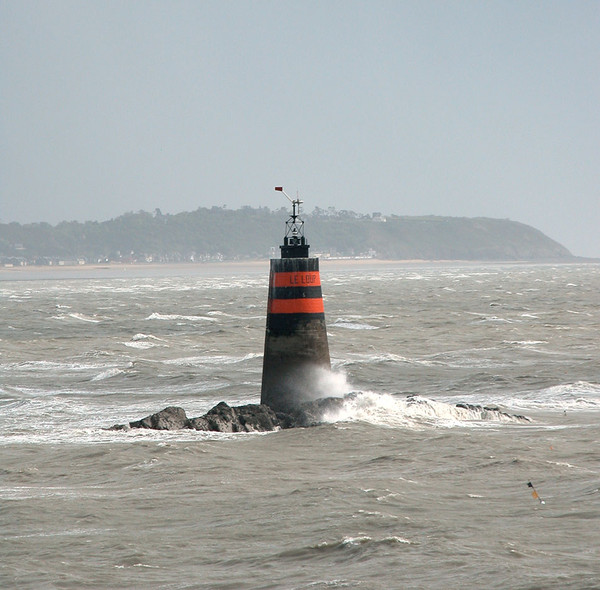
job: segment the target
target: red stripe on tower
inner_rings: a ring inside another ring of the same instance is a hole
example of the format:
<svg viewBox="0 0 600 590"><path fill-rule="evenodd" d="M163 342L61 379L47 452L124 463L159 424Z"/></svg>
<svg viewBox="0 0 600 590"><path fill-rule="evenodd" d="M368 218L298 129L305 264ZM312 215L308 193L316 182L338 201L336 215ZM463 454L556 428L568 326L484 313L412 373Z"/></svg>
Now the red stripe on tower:
<svg viewBox="0 0 600 590"><path fill-rule="evenodd" d="M320 298L302 298L298 299L277 299L269 301L268 312L272 314L320 314L324 313L324 309L323 300Z"/></svg>

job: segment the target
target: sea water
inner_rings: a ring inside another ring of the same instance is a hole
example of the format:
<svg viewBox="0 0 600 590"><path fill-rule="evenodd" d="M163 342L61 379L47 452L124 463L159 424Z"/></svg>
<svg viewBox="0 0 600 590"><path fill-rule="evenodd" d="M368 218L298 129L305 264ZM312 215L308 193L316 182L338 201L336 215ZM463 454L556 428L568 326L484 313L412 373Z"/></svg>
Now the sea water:
<svg viewBox="0 0 600 590"><path fill-rule="evenodd" d="M326 385L332 396L345 396L343 409L318 427L259 434L226 434L189 431L107 431L108 426L141 418L170 405L182 406L190 417L201 415L222 399L232 405L259 402L269 267L202 270L201 265L174 270L81 272L55 281L52 273L0 273L0 587L26 589L131 588L195 589L447 588L600 589L600 265L370 265L341 267L322 261L321 271L333 372ZM529 419L511 418L484 406Z"/></svg>

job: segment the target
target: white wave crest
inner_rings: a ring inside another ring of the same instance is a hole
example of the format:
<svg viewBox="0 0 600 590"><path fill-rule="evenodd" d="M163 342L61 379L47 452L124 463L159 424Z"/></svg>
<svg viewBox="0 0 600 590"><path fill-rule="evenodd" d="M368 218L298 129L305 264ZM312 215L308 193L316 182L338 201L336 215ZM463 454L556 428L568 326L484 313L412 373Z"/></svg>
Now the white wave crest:
<svg viewBox="0 0 600 590"><path fill-rule="evenodd" d="M375 330L380 328L369 324L354 322L350 322L346 320L337 318L333 323L331 327L341 328L355 330Z"/></svg>
<svg viewBox="0 0 600 590"><path fill-rule="evenodd" d="M123 369L116 368L112 368L102 372L91 379L91 381L99 381L114 377L123 373L125 373Z"/></svg>
<svg viewBox="0 0 600 590"><path fill-rule="evenodd" d="M487 422L502 423L520 423L529 422L525 417L512 416L494 407L487 407L464 404L459 406L432 400L418 396L401 397L393 395L367 391L363 392L353 392L345 397L342 407L324 414L323 418L325 422L360 421L382 426L395 427L417 427L428 426L449 427L475 425Z"/></svg>
<svg viewBox="0 0 600 590"><path fill-rule="evenodd" d="M171 321L175 320L188 321L201 321L214 322L218 321L215 318L203 316L192 316L176 314L162 314L155 312L148 316L145 320L158 320Z"/></svg>
<svg viewBox="0 0 600 590"><path fill-rule="evenodd" d="M153 335L149 334L137 333L139 334L135 334L132 338L132 341L149 340L154 340L164 342L164 339L159 338Z"/></svg>
<svg viewBox="0 0 600 590"><path fill-rule="evenodd" d="M243 356L213 355L186 357L182 358L165 360L164 363L169 365L184 366L189 366L193 367L207 365L224 365L241 363L256 358L262 357L264 355L257 353L250 353Z"/></svg>
<svg viewBox="0 0 600 590"><path fill-rule="evenodd" d="M325 551L345 549L354 549L372 545L376 546L381 545L386 545L405 544L410 545L417 544L416 542L396 535L375 539L367 535L360 534L359 536L344 536L341 540L331 541L324 541L316 545L315 549L321 551Z"/></svg>
<svg viewBox="0 0 600 590"><path fill-rule="evenodd" d="M132 348L143 350L147 349L152 348L159 345L154 343L146 341L138 341L134 342L123 342L123 345Z"/></svg>
<svg viewBox="0 0 600 590"><path fill-rule="evenodd" d="M52 316L51 315L52 319L61 320L66 320L73 319L85 322L94 323L100 323L104 318L97 316L88 316L84 314L80 313L72 312L74 313L69 313L65 315L60 315Z"/></svg>
<svg viewBox="0 0 600 590"><path fill-rule="evenodd" d="M168 346L162 343L166 342L165 340L149 334L138 333L132 337L130 342L123 342L124 345L131 348L142 349L148 349L157 346Z"/></svg>
<svg viewBox="0 0 600 590"><path fill-rule="evenodd" d="M25 361L18 363L12 363L4 366L5 369L24 371L31 371L35 372L42 371L59 371L63 372L76 371L84 371L98 368L98 365L78 362L67 362L47 361L43 360L41 361Z"/></svg>

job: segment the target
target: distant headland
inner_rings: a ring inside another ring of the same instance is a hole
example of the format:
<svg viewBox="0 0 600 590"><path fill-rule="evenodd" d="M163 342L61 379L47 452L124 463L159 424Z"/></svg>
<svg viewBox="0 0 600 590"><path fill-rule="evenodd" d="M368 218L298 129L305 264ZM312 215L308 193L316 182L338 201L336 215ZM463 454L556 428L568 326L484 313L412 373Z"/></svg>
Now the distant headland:
<svg viewBox="0 0 600 590"><path fill-rule="evenodd" d="M32 266L60 266L119 263L125 264L174 263L263 260L280 255L275 245L280 243L283 223L288 214L287 210L245 207L234 211L220 206L175 214L162 214L158 208L152 213L142 211L128 213L107 221L65 221L53 226L47 223L0 224L0 265L4 267ZM324 258L378 259L382 260L531 261L567 262L581 260L573 255L563 246L533 227L506 219L427 216L422 217L356 213L352 211L316 208L310 213L303 215L314 255Z"/></svg>

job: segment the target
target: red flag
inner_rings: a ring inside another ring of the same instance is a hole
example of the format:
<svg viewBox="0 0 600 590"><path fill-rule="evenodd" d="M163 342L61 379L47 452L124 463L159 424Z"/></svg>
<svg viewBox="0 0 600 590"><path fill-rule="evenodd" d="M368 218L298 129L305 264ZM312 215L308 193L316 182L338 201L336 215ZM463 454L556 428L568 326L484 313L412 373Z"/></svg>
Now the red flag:
<svg viewBox="0 0 600 590"><path fill-rule="evenodd" d="M278 191L283 191L283 187L275 187L275 190Z"/></svg>

